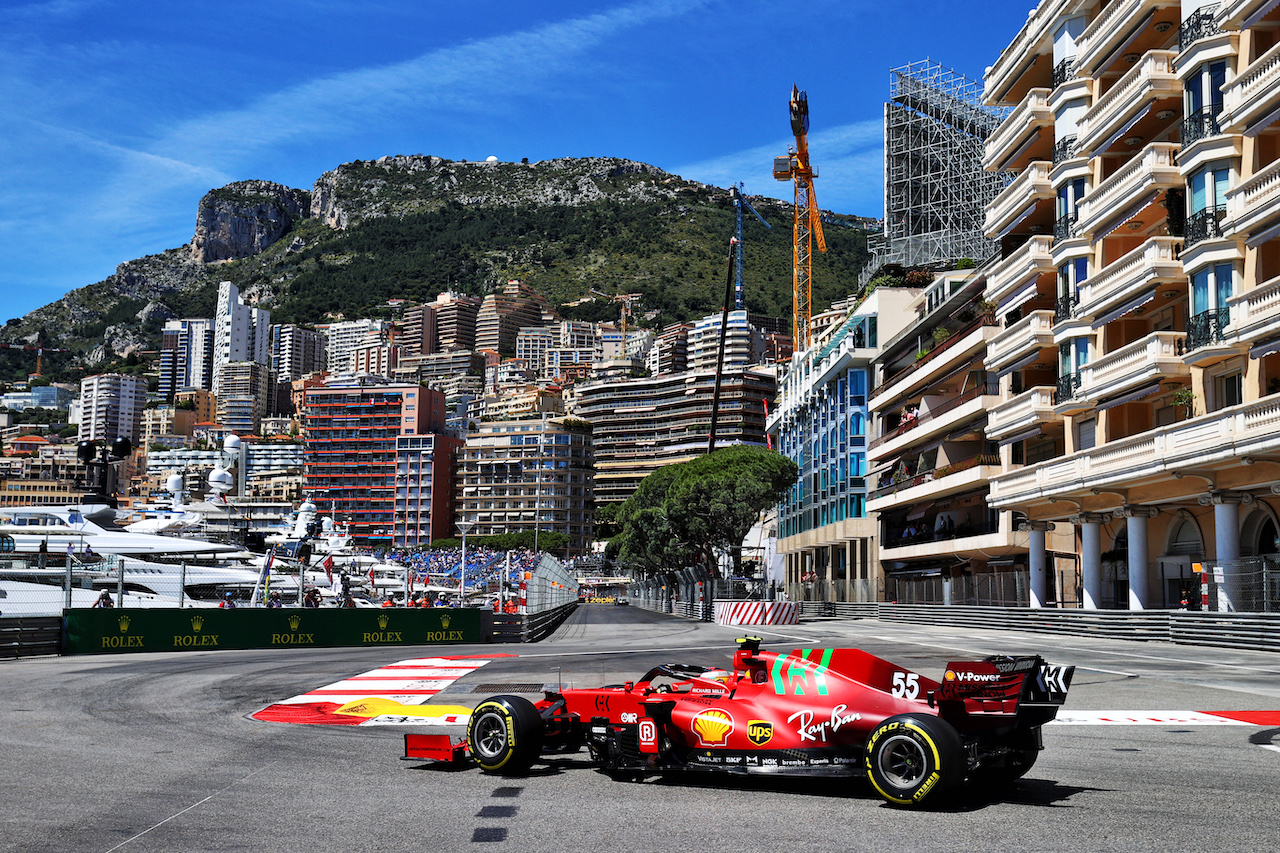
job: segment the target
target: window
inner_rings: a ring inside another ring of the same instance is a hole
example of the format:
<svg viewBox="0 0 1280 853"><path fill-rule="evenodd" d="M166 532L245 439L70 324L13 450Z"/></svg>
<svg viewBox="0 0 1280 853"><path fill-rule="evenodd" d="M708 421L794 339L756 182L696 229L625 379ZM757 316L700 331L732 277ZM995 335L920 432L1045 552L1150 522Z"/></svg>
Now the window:
<svg viewBox="0 0 1280 853"><path fill-rule="evenodd" d="M1242 383L1242 374L1239 370L1215 377L1213 385L1214 397L1214 409L1219 410L1238 405L1243 402Z"/></svg>
<svg viewBox="0 0 1280 853"><path fill-rule="evenodd" d="M1185 116L1182 138L1183 145L1187 146L1202 138L1220 133L1217 118L1223 110L1223 95L1222 88L1226 81L1227 64L1224 60L1203 64L1186 80L1184 92Z"/></svg>
<svg viewBox="0 0 1280 853"><path fill-rule="evenodd" d="M1192 293L1191 314L1188 324L1188 347L1192 349L1223 340L1223 330L1230 322L1229 302L1234 290L1234 266L1228 262L1203 268L1191 274Z"/></svg>
<svg viewBox="0 0 1280 853"><path fill-rule="evenodd" d="M1220 224L1226 213L1226 195L1229 185L1229 169L1224 165L1219 165L1198 170L1189 177L1190 206L1185 226L1184 238L1187 248L1202 240L1222 236Z"/></svg>

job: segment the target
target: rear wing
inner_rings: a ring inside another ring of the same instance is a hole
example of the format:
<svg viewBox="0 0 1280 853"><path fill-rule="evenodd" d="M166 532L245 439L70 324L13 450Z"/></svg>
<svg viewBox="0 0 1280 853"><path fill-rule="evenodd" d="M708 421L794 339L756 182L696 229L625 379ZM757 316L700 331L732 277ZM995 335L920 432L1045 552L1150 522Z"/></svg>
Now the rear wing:
<svg viewBox="0 0 1280 853"><path fill-rule="evenodd" d="M945 703L968 714L997 715L1017 715L1020 711L1029 716L1043 717L1045 722L1055 716L1057 708L1065 703L1075 667L1052 665L1036 655L1013 657L999 656L977 661L949 663L938 689L930 695L930 703L942 707ZM1038 715L1032 709L1043 709Z"/></svg>

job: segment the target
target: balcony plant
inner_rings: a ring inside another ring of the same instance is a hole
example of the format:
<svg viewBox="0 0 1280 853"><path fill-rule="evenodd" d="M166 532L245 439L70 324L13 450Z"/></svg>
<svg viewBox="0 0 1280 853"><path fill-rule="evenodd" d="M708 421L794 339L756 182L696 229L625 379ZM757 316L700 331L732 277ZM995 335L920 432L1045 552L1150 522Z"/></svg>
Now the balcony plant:
<svg viewBox="0 0 1280 853"><path fill-rule="evenodd" d="M1176 407L1182 408L1183 412L1183 420L1193 417L1196 398L1195 392L1191 389L1187 387L1183 387L1174 392L1173 398L1173 402Z"/></svg>

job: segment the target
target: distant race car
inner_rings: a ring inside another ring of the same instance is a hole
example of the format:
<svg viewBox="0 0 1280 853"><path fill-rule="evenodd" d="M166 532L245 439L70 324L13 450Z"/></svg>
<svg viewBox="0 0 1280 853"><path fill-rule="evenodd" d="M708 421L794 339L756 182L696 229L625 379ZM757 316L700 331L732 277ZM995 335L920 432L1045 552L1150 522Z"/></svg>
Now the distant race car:
<svg viewBox="0 0 1280 853"><path fill-rule="evenodd" d="M406 734L405 759L463 761L468 756L487 773L523 775L544 752L577 752L585 744L598 766L616 778L694 771L809 776L867 776L877 792L890 803L908 806L932 799L968 781L1011 782L1030 770L1042 748L1041 725L1053 719L1066 698L1075 667L1048 665L1040 656L998 657L948 664L940 682L857 649L814 649L779 653L762 650L760 637L740 638L731 671L702 665L661 664L636 681L594 689L550 691L536 704L518 696L498 695L478 703L469 719L465 741L445 735Z"/></svg>

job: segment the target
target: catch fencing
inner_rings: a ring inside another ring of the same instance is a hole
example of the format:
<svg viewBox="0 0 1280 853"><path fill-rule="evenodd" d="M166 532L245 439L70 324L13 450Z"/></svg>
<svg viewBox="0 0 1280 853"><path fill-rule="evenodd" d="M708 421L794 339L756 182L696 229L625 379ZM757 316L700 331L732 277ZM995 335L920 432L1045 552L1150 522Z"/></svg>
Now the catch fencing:
<svg viewBox="0 0 1280 853"><path fill-rule="evenodd" d="M533 570L522 573L519 585L519 608L517 613L495 613L493 620L493 638L495 642L535 642L551 634L578 606L579 588L575 577L560 561L550 555L543 555Z"/></svg>

